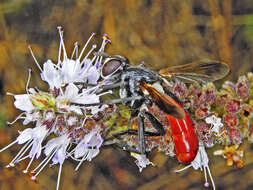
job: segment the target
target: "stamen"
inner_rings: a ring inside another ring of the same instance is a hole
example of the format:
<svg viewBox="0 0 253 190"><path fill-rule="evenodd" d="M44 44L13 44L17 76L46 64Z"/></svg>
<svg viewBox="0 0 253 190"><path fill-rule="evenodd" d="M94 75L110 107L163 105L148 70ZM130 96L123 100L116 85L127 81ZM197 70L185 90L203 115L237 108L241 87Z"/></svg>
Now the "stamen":
<svg viewBox="0 0 253 190"><path fill-rule="evenodd" d="M104 52L106 44L109 42L105 37L103 41L100 49L99 52ZM99 56L99 61L97 62L102 63L103 56ZM96 61L95 65L97 63Z"/></svg>
<svg viewBox="0 0 253 190"><path fill-rule="evenodd" d="M92 33L91 35L85 44L82 50L81 51L81 52L78 58L80 60L86 48L90 41L93 37L95 34L96 33Z"/></svg>
<svg viewBox="0 0 253 190"><path fill-rule="evenodd" d="M192 164L189 165L181 169L173 171L176 173L178 173L187 169L193 166L192 165Z"/></svg>
<svg viewBox="0 0 253 190"><path fill-rule="evenodd" d="M75 53L76 53L76 57L77 59L78 51L78 42L75 42L74 48L70 59L73 59Z"/></svg>
<svg viewBox="0 0 253 190"><path fill-rule="evenodd" d="M81 67L85 62L85 61L91 53L96 47L95 43L90 50L86 55L82 61L81 63Z"/></svg>
<svg viewBox="0 0 253 190"><path fill-rule="evenodd" d="M32 145L32 140L31 140L27 142L21 149L18 153L13 159L6 167L13 167L16 165L14 164L17 159L18 161L20 157L21 158L28 150Z"/></svg>
<svg viewBox="0 0 253 190"><path fill-rule="evenodd" d="M16 161L14 162L18 163L30 157L31 156L27 155L22 158L20 158ZM45 146L40 149L42 150L46 147Z"/></svg>
<svg viewBox="0 0 253 190"><path fill-rule="evenodd" d="M62 168L62 164L60 164L58 174L57 183L56 190L60 189L59 188L60 180Z"/></svg>
<svg viewBox="0 0 253 190"><path fill-rule="evenodd" d="M15 123L17 120L22 119L23 119L22 116L26 113L24 112L23 112L17 116L12 122L8 122L7 120L6 124L9 125L11 125ZM1 151L0 150L0 152L1 152Z"/></svg>
<svg viewBox="0 0 253 190"><path fill-rule="evenodd" d="M78 164L76 168L75 169L76 172L84 161L85 161L86 157L87 154L84 156L83 157L79 163Z"/></svg>
<svg viewBox="0 0 253 190"><path fill-rule="evenodd" d="M29 44L28 49L29 49L32 56L37 66L42 73L43 71L38 62L34 55L30 45Z"/></svg>
<svg viewBox="0 0 253 190"><path fill-rule="evenodd" d="M64 95L64 93L61 87L59 88L60 90L60 92L63 97Z"/></svg>
<svg viewBox="0 0 253 190"><path fill-rule="evenodd" d="M107 92L102 93L98 95L99 97L107 94L112 94L113 93L112 90L108 90Z"/></svg>
<svg viewBox="0 0 253 190"><path fill-rule="evenodd" d="M35 171L36 170L41 166L41 167L39 170L34 176L35 177L37 177L39 174L43 169L49 162L53 156L54 156L58 149L54 149L56 150L42 161L42 163L38 165L40 166L38 166L33 170L32 171L33 174ZM41 165L42 165L43 162L44 164L45 159L47 161L45 163L42 167Z"/></svg>
<svg viewBox="0 0 253 190"><path fill-rule="evenodd" d="M30 166L34 159L36 154L34 154L29 162L29 163L26 168L27 169L23 170L23 173L27 173Z"/></svg>
<svg viewBox="0 0 253 190"><path fill-rule="evenodd" d="M26 85L26 91L28 95L29 93L29 85L31 77L31 73L32 71L30 67L28 70L28 77Z"/></svg>
<svg viewBox="0 0 253 190"><path fill-rule="evenodd" d="M210 168L208 167L207 166L208 173L213 187L213 190L216 190L215 184L213 178L211 174Z"/></svg>
<svg viewBox="0 0 253 190"><path fill-rule="evenodd" d="M70 154L70 158L74 160L75 161L79 162L83 160L82 159L78 159L74 157L71 155Z"/></svg>
<svg viewBox="0 0 253 190"><path fill-rule="evenodd" d="M30 157L29 156L28 154L27 156L23 156L25 157L19 159L19 160L16 161L16 163L18 163Z"/></svg>
<svg viewBox="0 0 253 190"><path fill-rule="evenodd" d="M67 55L64 43L63 38L63 32L61 28L62 27L58 27L58 29L60 37L60 41L63 51L63 60L66 60L67 59Z"/></svg>
<svg viewBox="0 0 253 190"><path fill-rule="evenodd" d="M6 146L0 150L0 153L7 149L13 145L17 143L17 140L14 141Z"/></svg>
<svg viewBox="0 0 253 190"><path fill-rule="evenodd" d="M60 59L61 57L61 39L60 41L59 48L58 61L57 65L58 67L61 61ZM59 32L59 35L61 35L60 32L62 27L60 26L57 27L57 28Z"/></svg>
<svg viewBox="0 0 253 190"><path fill-rule="evenodd" d="M70 152L65 156L70 157L71 157L71 156L74 152L76 150L76 146L75 148L70 151L72 152Z"/></svg>
<svg viewBox="0 0 253 190"><path fill-rule="evenodd" d="M8 92L6 92L6 95L15 96L15 94Z"/></svg>
<svg viewBox="0 0 253 190"><path fill-rule="evenodd" d="M204 184L205 188L207 184L209 187L209 184L207 180L206 167L204 165L204 174L205 182Z"/></svg>

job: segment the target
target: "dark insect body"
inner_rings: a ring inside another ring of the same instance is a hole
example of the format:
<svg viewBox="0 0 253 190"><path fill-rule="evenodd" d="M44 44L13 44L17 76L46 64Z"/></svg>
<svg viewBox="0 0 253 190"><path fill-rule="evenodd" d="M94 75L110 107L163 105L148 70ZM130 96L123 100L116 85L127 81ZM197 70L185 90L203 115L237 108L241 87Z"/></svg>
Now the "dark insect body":
<svg viewBox="0 0 253 190"><path fill-rule="evenodd" d="M111 84L100 87L102 91L110 89L119 88L119 93L120 99L112 100L108 104L113 104L122 103L128 106L131 109L133 117L138 116L138 130L129 129L114 135L115 138L125 134L138 135L139 149L136 150L126 145L125 146L118 143L116 145L130 152L136 152L140 154L146 154L145 136L161 136L165 135L165 131L161 123L153 115L148 112L148 106L151 106L154 102L165 114L169 121L175 146L175 153L179 161L185 164L189 163L194 160L198 151L198 138L191 118L188 112L184 110L182 104L174 94L167 89L170 84L170 80L176 78L189 82L200 82L213 81L223 78L229 71L228 66L222 62L210 60L203 60L189 64L162 69L160 72L156 72L142 66L131 66L127 58L117 55L112 56L107 56L107 59L104 61L101 72L101 76ZM145 117L150 122L157 132L153 132L145 131L144 121Z"/></svg>

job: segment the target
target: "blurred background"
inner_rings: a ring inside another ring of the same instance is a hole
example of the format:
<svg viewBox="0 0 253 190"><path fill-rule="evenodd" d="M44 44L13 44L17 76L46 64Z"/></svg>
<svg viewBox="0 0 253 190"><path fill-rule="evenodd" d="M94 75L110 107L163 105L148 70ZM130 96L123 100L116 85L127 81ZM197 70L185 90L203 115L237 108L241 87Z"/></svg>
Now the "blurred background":
<svg viewBox="0 0 253 190"><path fill-rule="evenodd" d="M13 107L13 98L5 95L6 91L16 94L25 92L25 85L27 78L27 69L32 67L33 73L31 85L46 88L45 83L41 82L38 71L26 46L31 45L38 60L41 64L48 59L57 60L59 39L57 26L62 26L64 30L64 35L67 52L71 52L76 41L81 45L86 41L92 32L99 34L107 33L112 42L107 49L107 53L127 56L133 64L139 64L143 60L147 66L157 70L168 66L186 63L203 58L211 58L224 61L231 66L231 74L225 79L234 81L242 74L253 70L253 0L247 0L165 0L120 0L21 0L0 0L0 146L3 147L15 139L18 131L23 129L21 122L14 125L16 127L7 127L4 121L14 119L19 112ZM132 158L126 152L109 148L104 150L90 163L84 163L78 172L73 171L76 164L68 161L64 164L61 185L61 189L76 190L109 190L118 189L159 190L172 189L176 190L191 189L204 189L203 184L204 180L203 173L194 171L190 169L177 175L172 171L181 167L176 160L154 151L150 156L150 160L155 163L158 167L149 167L140 173ZM48 190L55 189L58 167L46 168L40 175L38 183L32 182L29 177L23 174L22 170L27 163L23 163L14 169L5 169L4 167L18 151L18 146L14 146L0 155L0 190L7 190L29 189L38 190ZM244 160L245 166L241 169L226 166L225 160L220 157L214 157L209 150L211 168L218 190L248 190L253 189L253 149L245 141L245 156Z"/></svg>

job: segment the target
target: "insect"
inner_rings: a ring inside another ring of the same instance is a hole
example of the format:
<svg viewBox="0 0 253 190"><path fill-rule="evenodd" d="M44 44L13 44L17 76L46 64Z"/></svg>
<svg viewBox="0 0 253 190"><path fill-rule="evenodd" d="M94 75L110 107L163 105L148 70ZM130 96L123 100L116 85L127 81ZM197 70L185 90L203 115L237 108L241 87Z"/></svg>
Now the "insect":
<svg viewBox="0 0 253 190"><path fill-rule="evenodd" d="M153 115L149 113L147 107L152 105L154 103L165 113L170 123L173 138L175 146L175 153L178 160L185 164L190 163L196 156L198 149L198 138L191 118L188 112L184 110L183 103L179 101L177 97L168 90L169 80L176 78L189 82L197 82L214 81L222 78L229 73L229 68L224 62L209 60L203 60L188 64L163 69L158 72L156 72L142 66L131 66L128 59L119 55L115 55L109 57L105 60L101 70L101 74L104 79L109 81L110 85L102 87L105 90L112 88L119 88L119 93L120 99L112 100L111 103L125 103L132 111L132 115L138 117L138 131L130 129L114 135L117 136L128 134L138 135L139 145L139 149L138 153L142 154L146 154L145 141L145 136L161 136L165 134L165 131L162 125ZM151 132L145 131L144 118L148 119L157 132ZM130 151L136 151L131 149L130 147L124 146L124 149Z"/></svg>

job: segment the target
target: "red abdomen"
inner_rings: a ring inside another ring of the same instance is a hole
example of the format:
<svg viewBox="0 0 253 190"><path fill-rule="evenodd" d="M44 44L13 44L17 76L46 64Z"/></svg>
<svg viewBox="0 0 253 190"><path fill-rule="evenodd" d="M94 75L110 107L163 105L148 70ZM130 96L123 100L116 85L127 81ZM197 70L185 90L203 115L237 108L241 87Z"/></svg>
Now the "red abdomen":
<svg viewBox="0 0 253 190"><path fill-rule="evenodd" d="M186 113L185 119L180 120L173 117L169 115L167 115L171 128L173 140L174 140L175 148L175 152L177 159L181 162L185 164L187 164L193 161L197 153L198 149L198 138L194 127L193 122L188 113Z"/></svg>

